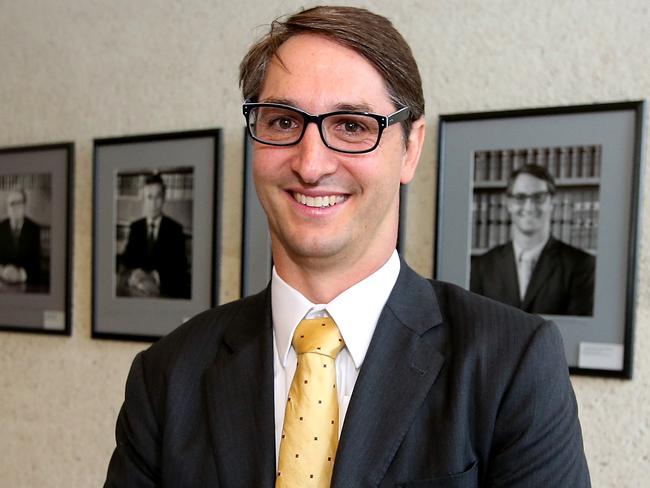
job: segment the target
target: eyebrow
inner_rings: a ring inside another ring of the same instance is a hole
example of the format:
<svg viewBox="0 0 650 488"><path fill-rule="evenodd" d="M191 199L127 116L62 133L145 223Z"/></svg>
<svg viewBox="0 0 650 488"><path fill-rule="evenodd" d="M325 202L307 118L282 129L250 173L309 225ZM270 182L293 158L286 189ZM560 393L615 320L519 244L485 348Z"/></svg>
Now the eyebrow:
<svg viewBox="0 0 650 488"><path fill-rule="evenodd" d="M364 103L354 104L348 103L338 103L332 108L334 109L327 112L338 111L368 112L374 112L370 104ZM297 101L291 99L271 97L260 101L262 103L276 103L286 105L301 109Z"/></svg>

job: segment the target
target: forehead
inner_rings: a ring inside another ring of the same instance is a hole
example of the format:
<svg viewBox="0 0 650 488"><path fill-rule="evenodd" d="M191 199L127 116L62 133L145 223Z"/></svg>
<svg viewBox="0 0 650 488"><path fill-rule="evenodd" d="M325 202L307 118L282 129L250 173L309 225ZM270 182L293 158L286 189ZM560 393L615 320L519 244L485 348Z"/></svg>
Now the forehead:
<svg viewBox="0 0 650 488"><path fill-rule="evenodd" d="M384 80L372 64L355 51L323 36L310 34L302 34L290 38L282 44L269 64L259 97L260 101L278 101L293 102L305 110L318 112L347 105L366 106L373 110L388 110L392 108Z"/></svg>
<svg viewBox="0 0 650 488"><path fill-rule="evenodd" d="M10 191L7 196L7 200L12 203L15 202L23 202L24 200L22 193L18 191Z"/></svg>
<svg viewBox="0 0 650 488"><path fill-rule="evenodd" d="M544 180L536 177L532 175L526 173L522 173L517 176L512 186L512 193L531 193L543 191L548 191L548 183Z"/></svg>
<svg viewBox="0 0 650 488"><path fill-rule="evenodd" d="M150 194L161 194L162 192L162 187L163 186L158 183L152 183L148 184L145 184L144 189L145 193Z"/></svg>

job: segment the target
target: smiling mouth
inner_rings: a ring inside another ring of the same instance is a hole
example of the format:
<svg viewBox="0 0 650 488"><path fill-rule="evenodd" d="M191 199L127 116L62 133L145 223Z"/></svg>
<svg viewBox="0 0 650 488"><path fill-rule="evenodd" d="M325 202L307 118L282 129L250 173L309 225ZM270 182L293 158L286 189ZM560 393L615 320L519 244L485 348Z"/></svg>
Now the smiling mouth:
<svg viewBox="0 0 650 488"><path fill-rule="evenodd" d="M342 202L347 198L342 195L337 195L321 196L313 197L302 194L297 192L293 192L293 197L297 202L309 207L320 208L330 207Z"/></svg>

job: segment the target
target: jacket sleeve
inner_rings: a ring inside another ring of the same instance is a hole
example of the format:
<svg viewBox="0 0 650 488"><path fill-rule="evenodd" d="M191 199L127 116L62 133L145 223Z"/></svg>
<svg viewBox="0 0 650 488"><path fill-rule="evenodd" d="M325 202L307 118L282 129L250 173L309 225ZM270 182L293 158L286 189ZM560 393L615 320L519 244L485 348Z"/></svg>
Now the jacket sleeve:
<svg viewBox="0 0 650 488"><path fill-rule="evenodd" d="M551 322L544 322L536 330L520 359L500 406L496 423L487 475L488 487L528 488L559 486L577 488L590 487L590 481L588 469L584 454L582 438L575 397L569 378L561 336L556 326Z"/></svg>
<svg viewBox="0 0 650 488"><path fill-rule="evenodd" d="M116 447L111 458L104 487L117 488L131 487L138 488L160 486L160 432L159 423L152 408L152 403L145 379L143 355L139 353L134 360L127 380L125 400L119 414L116 426Z"/></svg>

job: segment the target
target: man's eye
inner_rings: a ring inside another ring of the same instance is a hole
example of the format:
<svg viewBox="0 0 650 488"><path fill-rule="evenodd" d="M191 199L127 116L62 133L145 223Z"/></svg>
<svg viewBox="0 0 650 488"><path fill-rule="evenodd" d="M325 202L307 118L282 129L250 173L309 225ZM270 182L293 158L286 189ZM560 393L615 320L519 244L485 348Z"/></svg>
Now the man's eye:
<svg viewBox="0 0 650 488"><path fill-rule="evenodd" d="M288 130L296 128L299 124L295 117L290 114L285 113L281 111L270 111L261 118L261 122L263 122L263 126L273 130Z"/></svg>
<svg viewBox="0 0 650 488"><path fill-rule="evenodd" d="M359 123L353 121L349 121L344 124L344 128L346 132L355 133L364 130L364 126L363 128Z"/></svg>
<svg viewBox="0 0 650 488"><path fill-rule="evenodd" d="M296 127L297 125L294 121L288 118L277 118L272 125L277 128L283 130L289 130Z"/></svg>
<svg viewBox="0 0 650 488"><path fill-rule="evenodd" d="M350 135L355 134L355 135L362 134L368 132L368 128L365 124L360 121L356 120L341 120L338 125L339 129L345 133Z"/></svg>

